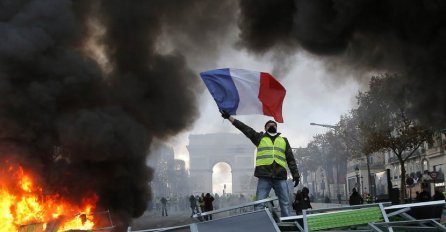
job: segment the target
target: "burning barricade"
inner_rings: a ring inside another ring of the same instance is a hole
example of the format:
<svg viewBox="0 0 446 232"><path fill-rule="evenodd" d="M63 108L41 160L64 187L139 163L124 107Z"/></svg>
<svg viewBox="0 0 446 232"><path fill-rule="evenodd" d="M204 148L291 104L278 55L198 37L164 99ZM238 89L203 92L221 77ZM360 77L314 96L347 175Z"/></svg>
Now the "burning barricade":
<svg viewBox="0 0 446 232"><path fill-rule="evenodd" d="M5 162L0 176L0 225L1 231L38 232L75 231L88 231L97 228L96 222L100 220L96 217L108 217L104 214L108 214L111 223L109 212L99 213L93 213L95 209L98 198L96 194L87 194L83 197L81 203L73 203L66 199L58 193L48 194L44 192L42 187L37 185L34 180L31 173L26 171L22 166Z"/></svg>

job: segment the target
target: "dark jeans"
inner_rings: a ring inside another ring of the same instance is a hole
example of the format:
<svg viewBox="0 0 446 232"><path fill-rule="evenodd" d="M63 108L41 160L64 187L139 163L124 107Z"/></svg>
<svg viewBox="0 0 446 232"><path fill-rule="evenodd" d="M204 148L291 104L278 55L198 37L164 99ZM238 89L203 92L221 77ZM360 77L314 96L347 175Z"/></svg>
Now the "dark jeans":
<svg viewBox="0 0 446 232"><path fill-rule="evenodd" d="M162 216L168 216L167 211L167 210L166 206L162 206Z"/></svg>
<svg viewBox="0 0 446 232"><path fill-rule="evenodd" d="M205 217L204 215L204 219L207 220L205 221L212 220L212 215L207 215Z"/></svg>
<svg viewBox="0 0 446 232"><path fill-rule="evenodd" d="M272 188L275 192L275 194L278 198L281 211L281 217L285 217L290 215L290 211L289 209L290 203L288 191L288 185L286 180L280 180L269 178L259 178L258 181L256 194L257 198L257 200L261 200L267 198Z"/></svg>
<svg viewBox="0 0 446 232"><path fill-rule="evenodd" d="M198 207L196 206L190 206L192 212L191 217L196 213L199 213Z"/></svg>

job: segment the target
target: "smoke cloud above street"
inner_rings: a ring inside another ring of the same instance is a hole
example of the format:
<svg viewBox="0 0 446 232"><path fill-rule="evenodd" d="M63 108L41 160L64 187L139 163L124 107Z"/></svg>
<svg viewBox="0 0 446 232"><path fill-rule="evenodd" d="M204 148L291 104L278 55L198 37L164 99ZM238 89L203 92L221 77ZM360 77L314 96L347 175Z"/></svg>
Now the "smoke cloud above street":
<svg viewBox="0 0 446 232"><path fill-rule="evenodd" d="M241 12L239 21L240 33L240 45L255 53L263 53L277 49L293 49L297 52L304 50L316 55L325 61L326 65L340 69L350 69L357 74L358 79L364 77L360 74L374 71L399 73L405 77L407 83L401 84L411 90L413 104L413 113L426 122L435 122L444 125L446 112L445 104L446 96L443 90L445 83L446 36L445 32L446 20L446 4L441 1L373 1L369 0L351 1L320 0L312 1L295 0L265 1L241 0L240 5Z"/></svg>

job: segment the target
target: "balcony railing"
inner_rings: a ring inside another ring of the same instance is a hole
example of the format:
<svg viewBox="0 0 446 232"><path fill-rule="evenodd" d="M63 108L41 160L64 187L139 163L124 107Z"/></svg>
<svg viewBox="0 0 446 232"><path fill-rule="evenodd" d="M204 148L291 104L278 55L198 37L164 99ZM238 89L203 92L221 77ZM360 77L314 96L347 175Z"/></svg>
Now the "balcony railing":
<svg viewBox="0 0 446 232"><path fill-rule="evenodd" d="M414 152L409 159L410 161L410 159L414 159L420 157L422 153L423 155L423 153L419 151L421 150L418 150ZM388 163L398 163L399 161L397 157L395 156L388 158Z"/></svg>
<svg viewBox="0 0 446 232"><path fill-rule="evenodd" d="M396 156L388 158L388 163L394 163L399 162L398 158Z"/></svg>
<svg viewBox="0 0 446 232"><path fill-rule="evenodd" d="M367 170L367 164L365 163L360 163L362 164L356 165L356 164L352 166L348 166L347 169L348 172L354 172L356 167L357 166L361 170ZM370 163L370 169L383 169L385 166L384 162L373 162L375 163Z"/></svg>

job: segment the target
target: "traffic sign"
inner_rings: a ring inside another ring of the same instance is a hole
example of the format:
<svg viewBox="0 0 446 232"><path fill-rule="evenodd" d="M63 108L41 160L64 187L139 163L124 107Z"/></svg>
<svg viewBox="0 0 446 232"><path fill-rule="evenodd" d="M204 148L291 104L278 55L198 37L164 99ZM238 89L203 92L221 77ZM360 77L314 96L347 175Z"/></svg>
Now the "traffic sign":
<svg viewBox="0 0 446 232"><path fill-rule="evenodd" d="M406 180L406 184L410 186L414 184L414 179L411 177L407 177Z"/></svg>

